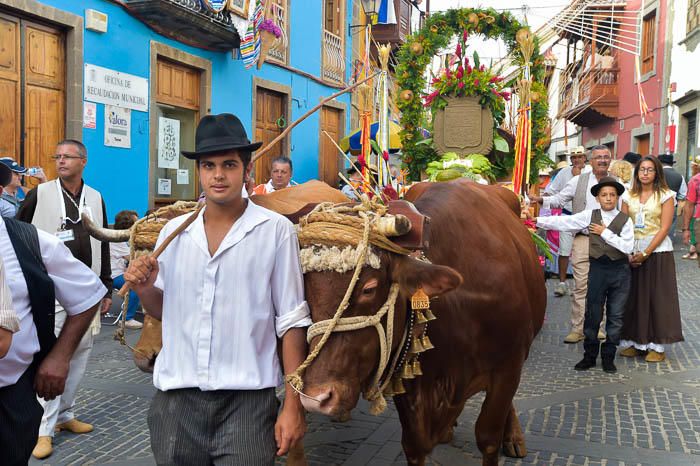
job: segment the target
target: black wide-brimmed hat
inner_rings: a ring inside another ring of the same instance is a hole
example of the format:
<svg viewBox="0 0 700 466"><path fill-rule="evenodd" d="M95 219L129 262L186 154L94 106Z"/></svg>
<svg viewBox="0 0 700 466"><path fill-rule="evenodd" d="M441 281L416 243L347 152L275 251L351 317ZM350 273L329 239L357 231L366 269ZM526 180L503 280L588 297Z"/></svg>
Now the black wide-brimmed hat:
<svg viewBox="0 0 700 466"><path fill-rule="evenodd" d="M628 152L624 155L623 160L628 162L632 164L632 165L636 165L638 161L642 158L640 154L633 152Z"/></svg>
<svg viewBox="0 0 700 466"><path fill-rule="evenodd" d="M662 154L658 156L658 159L662 164L671 165L675 164L676 162L671 154Z"/></svg>
<svg viewBox="0 0 700 466"><path fill-rule="evenodd" d="M0 186L4 187L11 183L12 177L12 171L6 164L2 163L0 163Z"/></svg>
<svg viewBox="0 0 700 466"><path fill-rule="evenodd" d="M606 186L610 186L615 188L617 192L618 196L622 195L625 190L624 186L620 183L613 177L605 176L600 179L598 183L591 188L591 194L596 198L601 188Z"/></svg>
<svg viewBox="0 0 700 466"><path fill-rule="evenodd" d="M229 150L252 151L257 150L262 144L262 142L251 143L240 120L235 116L228 113L216 115L208 115L202 118L199 123L196 131L195 146L195 151L182 151L183 156L190 159L197 159L202 156L211 153Z"/></svg>

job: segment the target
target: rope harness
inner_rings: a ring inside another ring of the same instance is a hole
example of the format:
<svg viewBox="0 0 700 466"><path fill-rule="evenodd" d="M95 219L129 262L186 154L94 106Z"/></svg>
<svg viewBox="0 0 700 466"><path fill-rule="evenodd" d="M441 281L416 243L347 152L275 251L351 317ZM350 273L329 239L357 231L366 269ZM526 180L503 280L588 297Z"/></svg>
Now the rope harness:
<svg viewBox="0 0 700 466"><path fill-rule="evenodd" d="M353 331L371 327L376 328L380 350L378 366L368 390L362 394L371 403L370 412L378 415L387 407L384 395L403 393L403 387L398 387L396 378L392 379L398 367L404 367L405 379L422 374L416 355L433 345L408 346L409 337L413 332L416 313L412 312L407 320L398 352L391 358L394 331L395 307L399 292L399 284L392 283L387 299L375 314L368 316L343 317L362 270L367 265L378 269L381 265L372 246L406 256L412 252L392 242L385 234L387 207L363 197L361 204L353 206L321 204L300 221L298 235L301 248L300 257L304 273L311 271L335 271L341 273L354 271L347 289L332 318L315 323L308 329L307 340L310 344L315 337L322 337L302 364L291 374L284 378L296 392L302 396L321 401L303 393L303 374L324 347L332 333ZM416 350L407 372L405 362L410 349ZM381 321L386 316L386 331ZM428 321L421 315L423 324Z"/></svg>

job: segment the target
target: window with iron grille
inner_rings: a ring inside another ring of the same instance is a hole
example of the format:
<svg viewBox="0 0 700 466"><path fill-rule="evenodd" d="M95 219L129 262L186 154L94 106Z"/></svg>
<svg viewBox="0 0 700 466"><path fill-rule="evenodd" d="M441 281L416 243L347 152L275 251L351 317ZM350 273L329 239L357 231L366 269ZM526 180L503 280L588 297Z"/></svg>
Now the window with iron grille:
<svg viewBox="0 0 700 466"><path fill-rule="evenodd" d="M322 50L322 78L336 83L343 83L345 76L345 25L344 14L346 6L345 0L324 0L323 23Z"/></svg>

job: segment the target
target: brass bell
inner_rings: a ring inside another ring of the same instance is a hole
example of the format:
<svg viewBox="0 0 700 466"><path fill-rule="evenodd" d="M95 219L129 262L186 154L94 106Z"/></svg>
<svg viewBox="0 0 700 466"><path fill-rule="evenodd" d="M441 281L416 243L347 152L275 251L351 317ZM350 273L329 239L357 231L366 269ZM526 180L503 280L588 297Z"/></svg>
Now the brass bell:
<svg viewBox="0 0 700 466"><path fill-rule="evenodd" d="M400 377L395 377L393 380L392 384L392 388L394 395L398 395L406 393L405 387L404 386Z"/></svg>
<svg viewBox="0 0 700 466"><path fill-rule="evenodd" d="M424 351L435 348L434 347L427 334L425 334L420 340L422 347L423 345Z"/></svg>
<svg viewBox="0 0 700 466"><path fill-rule="evenodd" d="M414 337L412 343L410 351L413 354L418 354L423 352L426 351L426 350L422 344L421 339L418 337Z"/></svg>
<svg viewBox="0 0 700 466"><path fill-rule="evenodd" d="M403 366L402 371L401 378L406 379L411 379L415 378L414 374L413 373L412 366L409 362L405 362Z"/></svg>
<svg viewBox="0 0 700 466"><path fill-rule="evenodd" d="M412 371L414 375L415 376L419 376L423 375L423 374L420 362L416 356L413 360L412 365Z"/></svg>
<svg viewBox="0 0 700 466"><path fill-rule="evenodd" d="M424 315L428 322L436 319L436 317L433 312L429 309L427 309L423 311Z"/></svg>
<svg viewBox="0 0 700 466"><path fill-rule="evenodd" d="M427 322L429 322L428 321L421 310L414 310L415 316L415 324L423 324Z"/></svg>
<svg viewBox="0 0 700 466"><path fill-rule="evenodd" d="M382 392L385 397L390 397L394 395L394 392L392 388L393 381L392 381L384 388L383 392Z"/></svg>

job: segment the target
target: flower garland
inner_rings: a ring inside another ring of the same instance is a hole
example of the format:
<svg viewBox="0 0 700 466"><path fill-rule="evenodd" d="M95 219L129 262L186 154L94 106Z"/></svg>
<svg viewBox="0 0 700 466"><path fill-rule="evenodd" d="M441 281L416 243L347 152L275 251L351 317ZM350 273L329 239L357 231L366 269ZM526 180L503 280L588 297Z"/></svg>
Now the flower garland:
<svg viewBox="0 0 700 466"><path fill-rule="evenodd" d="M466 41L466 36L478 34L491 39L503 39L510 53L516 54L516 62L522 61L522 56L517 54L518 46L515 34L524 27L510 12L499 12L494 9L463 8L434 13L426 19L424 27L409 36L397 54L396 78L399 91L398 108L402 112L400 137L402 142L403 161L409 172L409 178L419 181L421 172L425 170L429 162L438 160L439 156L430 144L425 143L420 133L420 127L432 127L425 111L422 94L426 86L425 72L435 54L448 45L453 36L458 35ZM533 99L533 161L531 165L535 179L539 169L551 164L546 152L548 117L547 95L545 90L540 99ZM464 82L463 88L466 96L468 83L474 86L473 92L481 96L483 91L490 92L479 73L487 73L486 67L482 72L480 63L475 74L471 62L473 76L468 80L463 76L467 69L463 64L462 78L451 77L433 84L437 90L442 86L446 92L453 92L452 85L456 86L459 93L459 81ZM543 82L545 71L544 62L536 40L532 63L532 75L536 85ZM492 109L497 126L505 117ZM442 105L436 94L429 102L428 106ZM494 95L494 99L487 99L483 104L489 105L499 99ZM504 83L494 83L498 91ZM460 54L465 45L460 44Z"/></svg>
<svg viewBox="0 0 700 466"><path fill-rule="evenodd" d="M505 118L505 101L509 100L512 94L503 90L504 84L504 78L495 74L483 64L480 61L478 54L474 53L472 62L464 53L469 32L464 31L456 47L454 58L447 65L443 73L431 81L434 91L424 97L424 107L430 107L432 115L446 107L447 103L446 96L477 96L481 105L490 109L494 120L494 127L498 127Z"/></svg>

